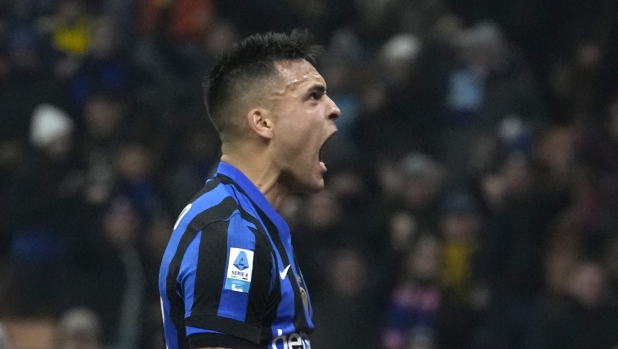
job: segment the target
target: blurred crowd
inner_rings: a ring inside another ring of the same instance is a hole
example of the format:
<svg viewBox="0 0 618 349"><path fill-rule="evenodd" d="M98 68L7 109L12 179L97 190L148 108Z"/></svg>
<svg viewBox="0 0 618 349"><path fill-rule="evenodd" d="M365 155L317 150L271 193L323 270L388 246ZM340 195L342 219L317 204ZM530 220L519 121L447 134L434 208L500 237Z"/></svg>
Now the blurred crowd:
<svg viewBox="0 0 618 349"><path fill-rule="evenodd" d="M290 197L280 208L292 228L295 248L311 293L317 329L311 342L315 348L452 349L603 349L618 348L618 66L618 2L611 0L337 0L0 0L0 318L47 317L57 322L57 349L163 349L157 279L159 264L176 216L212 173L219 158L219 139L207 119L202 100L202 79L218 55L244 36L259 31L288 31L296 27L308 28L327 49L318 68L327 81L329 94L342 110L337 138L329 142L324 156L328 169L325 190L315 195ZM11 348L0 330L0 348Z"/></svg>

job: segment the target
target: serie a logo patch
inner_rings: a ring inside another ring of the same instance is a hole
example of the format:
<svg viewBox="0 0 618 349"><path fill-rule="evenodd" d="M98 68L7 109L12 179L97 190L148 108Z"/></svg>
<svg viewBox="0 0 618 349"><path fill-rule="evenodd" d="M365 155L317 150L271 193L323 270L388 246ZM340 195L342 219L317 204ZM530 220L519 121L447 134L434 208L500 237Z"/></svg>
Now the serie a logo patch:
<svg viewBox="0 0 618 349"><path fill-rule="evenodd" d="M253 268L253 264L254 252L250 250L237 248L230 248L227 270L227 274L225 288L232 291L247 293L249 292Z"/></svg>

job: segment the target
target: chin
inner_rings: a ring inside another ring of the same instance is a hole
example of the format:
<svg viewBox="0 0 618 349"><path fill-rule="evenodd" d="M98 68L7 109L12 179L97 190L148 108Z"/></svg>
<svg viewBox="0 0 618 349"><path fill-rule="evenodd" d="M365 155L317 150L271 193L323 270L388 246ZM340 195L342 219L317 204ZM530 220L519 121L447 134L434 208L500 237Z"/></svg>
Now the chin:
<svg viewBox="0 0 618 349"><path fill-rule="evenodd" d="M319 192L324 189L325 185L325 182L322 174L318 174L318 175L314 177L307 181L307 188L306 192L309 193L315 193Z"/></svg>
<svg viewBox="0 0 618 349"><path fill-rule="evenodd" d="M325 184L323 179L321 180L309 190L308 189L308 193L317 193L324 189Z"/></svg>
<svg viewBox="0 0 618 349"><path fill-rule="evenodd" d="M321 179L319 181L315 181L311 183L303 183L299 182L295 187L293 191L297 193L310 194L312 194L320 192L324 187L324 181L325 180Z"/></svg>

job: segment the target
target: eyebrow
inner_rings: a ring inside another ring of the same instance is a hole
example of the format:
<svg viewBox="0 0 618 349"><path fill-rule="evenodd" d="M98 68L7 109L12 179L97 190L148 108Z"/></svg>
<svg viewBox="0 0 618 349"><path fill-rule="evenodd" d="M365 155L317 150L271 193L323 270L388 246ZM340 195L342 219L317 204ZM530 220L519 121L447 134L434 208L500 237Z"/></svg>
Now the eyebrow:
<svg viewBox="0 0 618 349"><path fill-rule="evenodd" d="M325 94L326 92L326 87L322 84L318 84L314 85L310 88L309 89L306 94L307 96L311 96L312 93L318 92L322 94Z"/></svg>

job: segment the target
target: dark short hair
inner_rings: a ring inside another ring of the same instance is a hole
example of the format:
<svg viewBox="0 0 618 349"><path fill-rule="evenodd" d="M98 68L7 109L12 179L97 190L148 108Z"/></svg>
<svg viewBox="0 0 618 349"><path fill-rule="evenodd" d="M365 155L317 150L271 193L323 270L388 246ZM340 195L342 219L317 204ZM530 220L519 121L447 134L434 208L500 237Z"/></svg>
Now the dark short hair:
<svg viewBox="0 0 618 349"><path fill-rule="evenodd" d="M224 115L227 106L239 98L242 92L237 88L243 85L248 86L263 83L263 79L272 76L277 73L274 62L305 59L313 65L323 51L322 47L316 43L311 35L306 30L295 30L290 33L274 33L270 32L251 35L240 42L233 45L232 49L220 58L208 76L204 84L205 103L208 114L223 141L224 134L234 131L235 120L231 119L231 115Z"/></svg>

